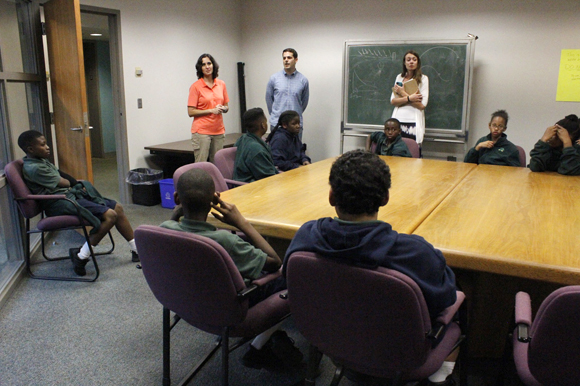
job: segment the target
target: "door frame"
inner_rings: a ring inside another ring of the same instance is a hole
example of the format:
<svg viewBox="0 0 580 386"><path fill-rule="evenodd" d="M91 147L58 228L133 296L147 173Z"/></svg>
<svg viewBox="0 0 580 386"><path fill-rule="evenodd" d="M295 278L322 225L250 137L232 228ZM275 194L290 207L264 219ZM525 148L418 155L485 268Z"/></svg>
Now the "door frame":
<svg viewBox="0 0 580 386"><path fill-rule="evenodd" d="M80 4L81 13L90 13L108 16L109 28L109 43L111 67L111 76L113 95L113 101L116 151L119 193L120 202L124 204L131 203L129 192L129 187L125 180L125 175L129 170L129 158L127 132L126 112L124 82L122 56L121 33L120 10L84 5Z"/></svg>

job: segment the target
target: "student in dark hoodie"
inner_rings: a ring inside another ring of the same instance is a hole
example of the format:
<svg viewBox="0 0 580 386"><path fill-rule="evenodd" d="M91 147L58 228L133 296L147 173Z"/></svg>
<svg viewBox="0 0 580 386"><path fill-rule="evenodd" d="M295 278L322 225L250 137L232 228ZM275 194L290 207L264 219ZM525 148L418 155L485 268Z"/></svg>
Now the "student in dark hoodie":
<svg viewBox="0 0 580 386"><path fill-rule="evenodd" d="M286 253L284 264L284 274L290 254L297 251L308 251L318 253L328 258L354 263L365 267L380 266L399 271L413 279L421 289L424 296L432 319L442 311L456 301L456 290L454 273L447 265L442 253L418 235L398 234L388 223L378 220L378 209L388 203L391 178L389 167L377 155L361 150L354 150L344 154L336 160L332 166L329 179L330 184L329 203L336 208L337 218L323 218L305 223L297 232ZM450 385L451 379L446 380L453 370L456 353L453 353L435 374L429 377L430 384L443 385Z"/></svg>
<svg viewBox="0 0 580 386"><path fill-rule="evenodd" d="M299 137L300 127L300 116L296 111L288 110L282 113L279 118L278 123L266 140L270 146L274 163L277 168L282 171L288 171L311 163L311 159L306 156L304 148Z"/></svg>

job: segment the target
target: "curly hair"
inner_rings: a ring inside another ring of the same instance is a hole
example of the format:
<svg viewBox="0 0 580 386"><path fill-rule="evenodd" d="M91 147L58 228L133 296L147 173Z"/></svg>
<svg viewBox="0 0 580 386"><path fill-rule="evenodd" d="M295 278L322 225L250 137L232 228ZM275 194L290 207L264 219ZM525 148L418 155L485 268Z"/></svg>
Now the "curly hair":
<svg viewBox="0 0 580 386"><path fill-rule="evenodd" d="M214 79L218 77L219 70L219 66L215 59L210 54L206 53L203 53L198 59L196 65L195 64L198 79L200 79L204 77L204 75L202 70L203 62L202 64L203 58L207 57L211 62L213 66L212 79Z"/></svg>
<svg viewBox="0 0 580 386"><path fill-rule="evenodd" d="M375 154L362 150L355 150L342 154L333 164L330 173L329 181L335 200L336 206L343 212L354 215L365 214L372 214L377 212L382 204L391 186L391 177L390 170L387 164Z"/></svg>

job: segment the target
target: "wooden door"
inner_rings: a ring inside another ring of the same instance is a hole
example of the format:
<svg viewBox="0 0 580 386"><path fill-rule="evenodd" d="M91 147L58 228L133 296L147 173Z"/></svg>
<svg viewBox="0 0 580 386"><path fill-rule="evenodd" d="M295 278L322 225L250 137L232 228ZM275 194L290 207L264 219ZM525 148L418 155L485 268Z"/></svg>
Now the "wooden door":
<svg viewBox="0 0 580 386"><path fill-rule="evenodd" d="M44 4L44 8L52 93L59 168L78 179L84 179L93 182L87 100L82 42L80 7L79 0L50 0Z"/></svg>

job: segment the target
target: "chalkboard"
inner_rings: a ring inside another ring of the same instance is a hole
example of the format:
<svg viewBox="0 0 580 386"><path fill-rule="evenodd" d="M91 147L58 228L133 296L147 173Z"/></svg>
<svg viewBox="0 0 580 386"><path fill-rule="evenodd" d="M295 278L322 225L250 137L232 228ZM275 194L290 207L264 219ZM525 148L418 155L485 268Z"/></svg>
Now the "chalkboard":
<svg viewBox="0 0 580 386"><path fill-rule="evenodd" d="M473 53L473 39L450 41L433 41L349 42L345 43L343 98L343 129L355 129L382 128L385 120L392 116L393 108L390 99L396 76L402 72L404 54L411 49L419 54L421 61L421 70L429 79L429 98L425 113L427 134L432 133L453 134L461 136L465 134L466 120L469 103L471 68Z"/></svg>

